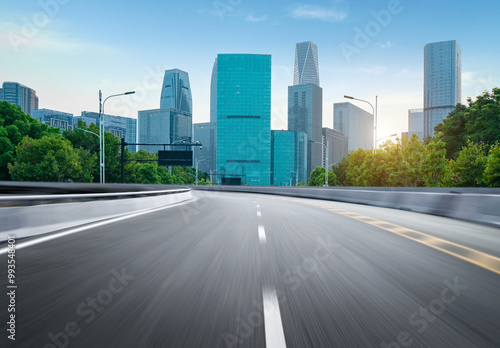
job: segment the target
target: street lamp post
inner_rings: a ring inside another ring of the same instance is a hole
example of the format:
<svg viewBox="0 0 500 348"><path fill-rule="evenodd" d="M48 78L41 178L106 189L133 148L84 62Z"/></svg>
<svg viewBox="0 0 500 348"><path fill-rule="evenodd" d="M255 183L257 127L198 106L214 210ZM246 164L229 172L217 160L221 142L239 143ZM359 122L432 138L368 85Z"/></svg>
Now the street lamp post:
<svg viewBox="0 0 500 348"><path fill-rule="evenodd" d="M198 185L198 169L199 163L205 161L209 159L203 159L199 160L197 157L196 162L196 170L195 168L196 174L195 172L196 176L196 181L195 185Z"/></svg>
<svg viewBox="0 0 500 348"><path fill-rule="evenodd" d="M100 104L99 115L100 126L99 128L100 134L99 132L100 142L100 169L101 183L104 184L105 182L105 145L104 114L104 109L105 103L109 98L126 95L134 94L135 91L126 92L109 96L101 103L102 97L101 89L99 92L99 100Z"/></svg>
<svg viewBox="0 0 500 348"><path fill-rule="evenodd" d="M375 109L371 103L365 100L355 98L351 96L344 95L344 98L355 100L367 103L371 106L372 110L372 114L374 118L374 127L373 125L374 131L374 144L373 153L376 153L376 146L377 140L376 142L377 136L377 114L378 100L378 96L376 96L375 107Z"/></svg>
<svg viewBox="0 0 500 348"><path fill-rule="evenodd" d="M325 139L325 143L321 143L313 140L308 140L309 142L319 144L323 146L323 148L325 155L325 182L324 186L326 187L330 186L328 184L328 141L329 140Z"/></svg>

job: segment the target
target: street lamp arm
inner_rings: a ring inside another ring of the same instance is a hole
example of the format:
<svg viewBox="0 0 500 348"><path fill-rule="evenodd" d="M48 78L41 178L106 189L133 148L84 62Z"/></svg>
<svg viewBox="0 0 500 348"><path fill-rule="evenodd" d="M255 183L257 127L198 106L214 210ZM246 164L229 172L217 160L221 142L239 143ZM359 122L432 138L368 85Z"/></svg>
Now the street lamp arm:
<svg viewBox="0 0 500 348"><path fill-rule="evenodd" d="M105 106L105 102L110 98L118 96L130 95L135 93L135 91L130 91L128 92L111 95L104 99L104 100L100 106L100 126L99 124L100 132L100 154L101 152L100 169L101 183L105 184L105 135L104 120L105 112L104 108ZM101 91L98 92L101 98Z"/></svg>
<svg viewBox="0 0 500 348"><path fill-rule="evenodd" d="M377 143L381 140L383 140L383 139L392 137L397 136L397 133L393 134L390 134L392 135L386 136L381 138L376 141Z"/></svg>
<svg viewBox="0 0 500 348"><path fill-rule="evenodd" d="M350 96L344 95L345 98L359 101L364 102L370 105L372 109L372 113L374 114L375 113L373 105L368 101L356 98Z"/></svg>
<svg viewBox="0 0 500 348"><path fill-rule="evenodd" d="M76 128L75 130L77 130L85 132L90 133L100 138L100 137L97 133L90 131L80 128Z"/></svg>
<svg viewBox="0 0 500 348"><path fill-rule="evenodd" d="M123 95L135 94L135 91L129 91L131 92L127 92L118 94L111 95L104 99L103 104L103 106L105 102L110 98Z"/></svg>

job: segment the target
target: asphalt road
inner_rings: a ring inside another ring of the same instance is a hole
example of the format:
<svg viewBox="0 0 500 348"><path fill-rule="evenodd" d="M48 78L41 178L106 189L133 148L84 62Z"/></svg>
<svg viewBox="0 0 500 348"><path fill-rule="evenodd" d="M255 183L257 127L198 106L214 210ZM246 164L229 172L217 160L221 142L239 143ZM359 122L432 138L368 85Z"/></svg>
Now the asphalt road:
<svg viewBox="0 0 500 348"><path fill-rule="evenodd" d="M488 269L500 255L500 229L422 214L341 203L250 194L195 192L195 201L125 220L93 227L55 239L18 249L16 253L15 326L15 341L9 340L7 328L9 297L5 293L0 298L3 328L0 339L0 347L319 347L500 347L500 274ZM4 252L0 257L0 272L4 289L7 284L7 256ZM410 228L414 240L395 233ZM436 244L448 248L448 252L437 249ZM467 255L476 259L476 264L469 261ZM19 247L28 240L18 240ZM473 250L464 254L463 247Z"/></svg>

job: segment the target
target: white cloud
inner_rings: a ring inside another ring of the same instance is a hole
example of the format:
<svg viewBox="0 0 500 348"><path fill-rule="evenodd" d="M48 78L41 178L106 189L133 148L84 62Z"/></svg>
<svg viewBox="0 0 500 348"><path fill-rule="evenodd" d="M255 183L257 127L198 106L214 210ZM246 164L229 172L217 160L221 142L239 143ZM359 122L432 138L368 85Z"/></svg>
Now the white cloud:
<svg viewBox="0 0 500 348"><path fill-rule="evenodd" d="M409 72L410 74L410 70L406 68L402 70L396 75L399 76L403 76L408 74Z"/></svg>
<svg viewBox="0 0 500 348"><path fill-rule="evenodd" d="M47 50L63 52L76 51L84 51L92 49L98 49L102 51L110 52L115 51L108 46L90 42L82 42L65 34L40 28L30 29L30 31L19 25L7 22L0 22L0 49L5 50L10 50L16 53L20 52L24 49L28 49Z"/></svg>
<svg viewBox="0 0 500 348"><path fill-rule="evenodd" d="M249 14L245 19L245 21L252 22L259 22L266 21L268 19L267 15L257 16L253 16L253 14Z"/></svg>
<svg viewBox="0 0 500 348"><path fill-rule="evenodd" d="M366 74L370 75L374 75L377 76L385 74L388 70L388 68L383 66L372 66L374 67L362 68L357 69L357 72Z"/></svg>
<svg viewBox="0 0 500 348"><path fill-rule="evenodd" d="M391 42L389 41L385 42L387 43L383 43L378 46L381 48L390 48L391 46Z"/></svg>
<svg viewBox="0 0 500 348"><path fill-rule="evenodd" d="M347 14L347 9L343 6L336 8L323 7L319 6L307 5L299 5L291 9L290 14L292 18L297 19L330 21L333 22L341 21L346 18Z"/></svg>

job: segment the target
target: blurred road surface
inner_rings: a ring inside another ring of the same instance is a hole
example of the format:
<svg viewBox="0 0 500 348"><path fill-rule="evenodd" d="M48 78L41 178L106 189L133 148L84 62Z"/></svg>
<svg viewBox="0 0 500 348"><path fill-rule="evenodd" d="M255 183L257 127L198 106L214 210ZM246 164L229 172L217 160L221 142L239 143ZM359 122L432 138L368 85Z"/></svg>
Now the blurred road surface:
<svg viewBox="0 0 500 348"><path fill-rule="evenodd" d="M495 272L500 255L500 229L443 218L402 211L341 203L250 194L195 192L195 201L125 220L94 227L45 242L37 243L16 251L16 322L15 341L8 340L5 327L9 297L5 294L0 299L3 328L0 340L1 347L296 347L500 347L500 275ZM7 280L7 256L4 252L0 257L0 275ZM28 240L17 240L19 247Z"/></svg>

